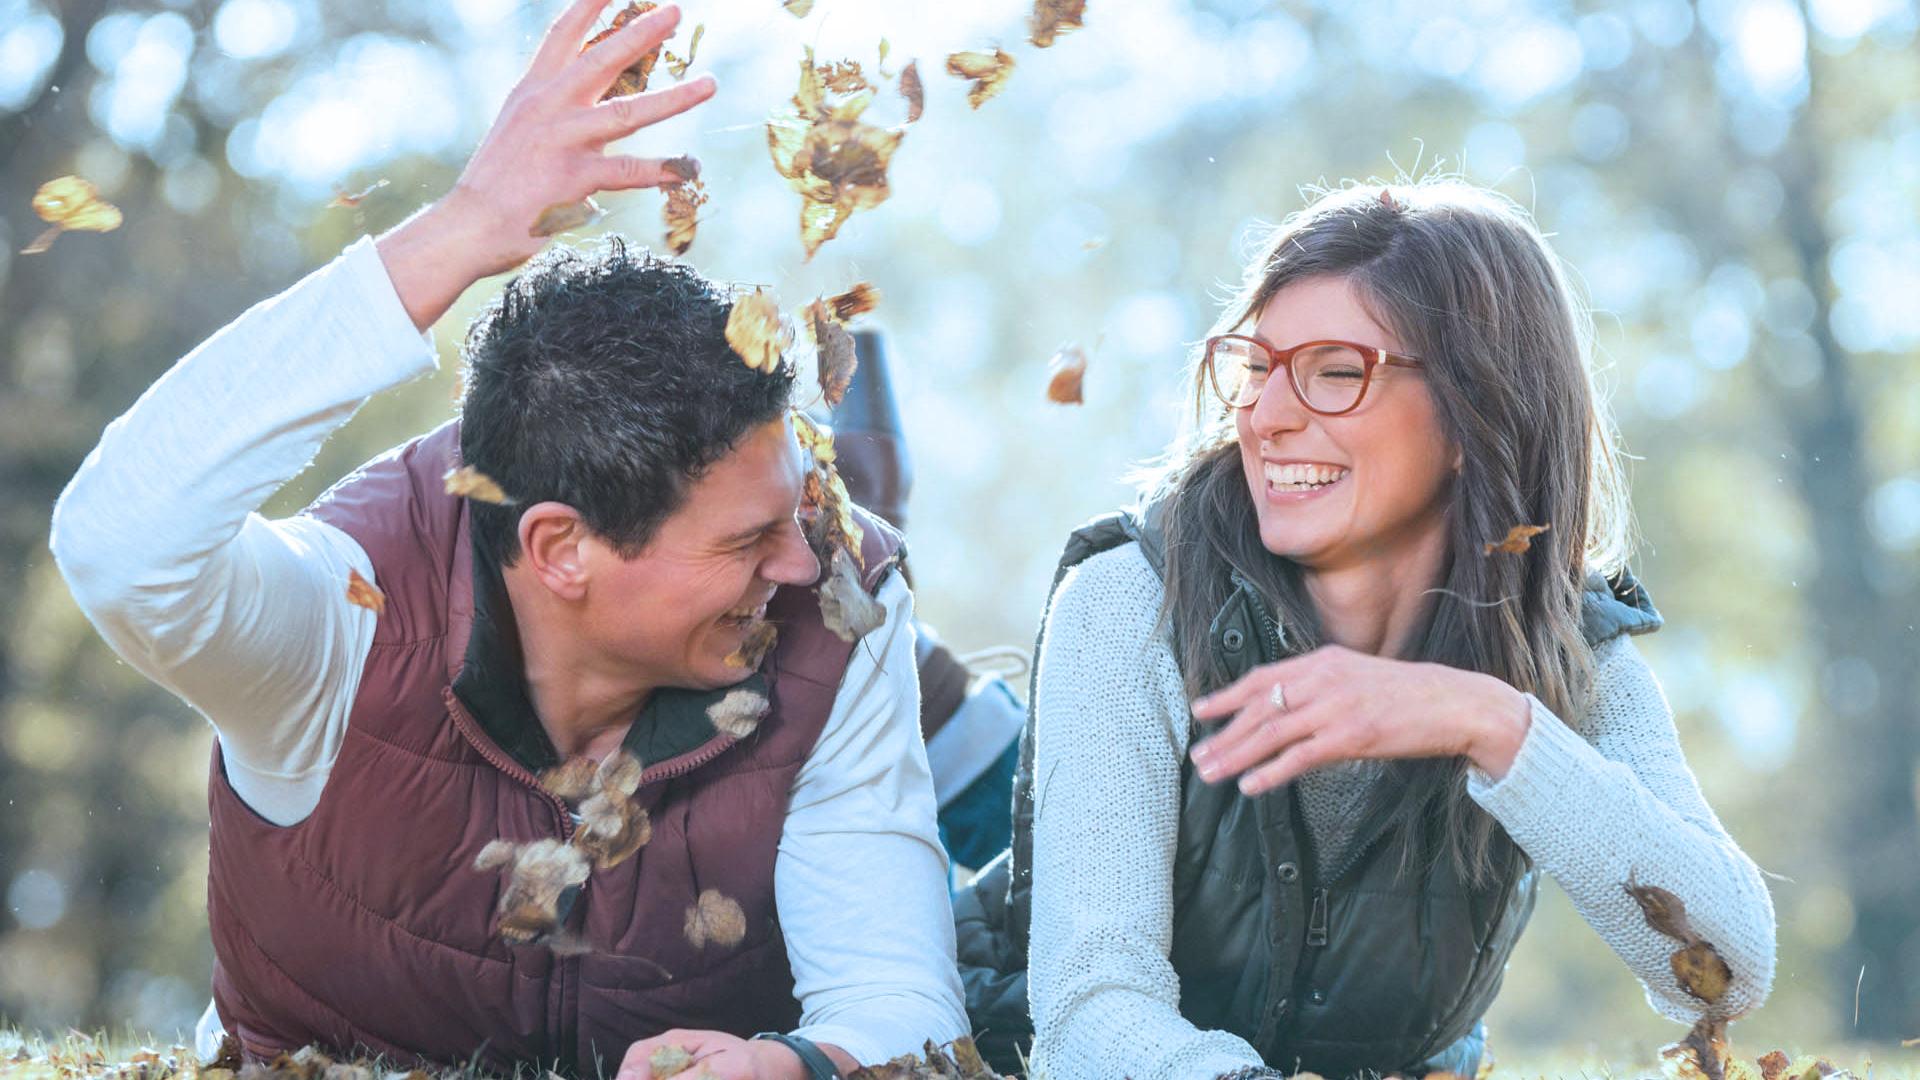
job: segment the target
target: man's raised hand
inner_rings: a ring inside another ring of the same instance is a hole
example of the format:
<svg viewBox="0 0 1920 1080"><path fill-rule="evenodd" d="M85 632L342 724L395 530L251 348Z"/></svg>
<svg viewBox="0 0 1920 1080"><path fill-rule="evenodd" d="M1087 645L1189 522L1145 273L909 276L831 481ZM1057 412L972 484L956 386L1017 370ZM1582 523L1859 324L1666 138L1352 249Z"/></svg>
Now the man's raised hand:
<svg viewBox="0 0 1920 1080"><path fill-rule="evenodd" d="M582 54L581 47L607 0L575 0L549 29L521 81L512 89L494 122L450 193L381 239L378 247L404 307L421 330L435 322L473 281L515 267L538 252L549 239L534 234L534 222L552 205L576 203L600 191L662 186L682 179L659 158L606 153L606 144L689 109L712 96L717 86L709 74L659 90L599 101L621 71L670 37L681 18L677 5L666 4L632 20L609 38Z"/></svg>

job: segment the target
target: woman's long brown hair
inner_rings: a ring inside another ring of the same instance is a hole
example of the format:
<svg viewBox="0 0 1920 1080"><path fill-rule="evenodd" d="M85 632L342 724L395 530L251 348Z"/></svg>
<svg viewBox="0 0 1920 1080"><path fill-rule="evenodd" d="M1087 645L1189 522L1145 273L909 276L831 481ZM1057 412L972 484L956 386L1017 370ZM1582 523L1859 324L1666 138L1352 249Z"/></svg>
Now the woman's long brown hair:
<svg viewBox="0 0 1920 1080"><path fill-rule="evenodd" d="M1443 429L1463 458L1447 503L1448 555L1427 621L1406 659L1434 661L1495 676L1534 696L1578 730L1592 678L1592 657L1581 633L1581 600L1588 570L1610 572L1626 561L1629 522L1613 433L1588 368L1588 321L1553 253L1522 211L1494 193L1450 179L1395 185L1357 185L1325 194L1273 231L1213 331L1220 334L1251 325L1279 290L1310 277L1339 277L1352 282L1372 316L1427 362L1425 380ZM1230 413L1213 395L1196 362L1192 389L1196 427L1159 472L1155 494L1172 500L1167 518L1167 608L1189 693L1196 696L1224 685L1227 677L1209 648L1209 624L1231 593L1230 571L1238 571L1273 605L1293 652L1322 644L1321 626L1296 564L1264 548ZM1363 821L1403 832L1404 870L1446 856L1469 881L1486 880L1496 823L1467 796L1465 759L1394 761ZM1523 524L1552 526L1525 554L1487 556L1484 546Z"/></svg>

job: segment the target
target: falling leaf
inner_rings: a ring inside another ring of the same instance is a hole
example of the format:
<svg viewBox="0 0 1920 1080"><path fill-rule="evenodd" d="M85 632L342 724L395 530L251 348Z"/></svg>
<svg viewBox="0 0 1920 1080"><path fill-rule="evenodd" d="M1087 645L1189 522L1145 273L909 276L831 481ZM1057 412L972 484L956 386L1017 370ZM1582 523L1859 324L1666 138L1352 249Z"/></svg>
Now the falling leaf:
<svg viewBox="0 0 1920 1080"><path fill-rule="evenodd" d="M541 787L569 804L577 803L592 794L598 787L597 776L600 763L584 754L542 771L537 778Z"/></svg>
<svg viewBox="0 0 1920 1080"><path fill-rule="evenodd" d="M590 871L587 858L580 850L551 837L518 845L499 839L483 848L474 864L477 870L508 868L508 880L497 905L499 935L516 945L542 942L558 932L564 916L562 902L570 902L569 891L586 881Z"/></svg>
<svg viewBox="0 0 1920 1080"><path fill-rule="evenodd" d="M660 47L655 47L620 72L613 83L598 99L604 101L614 97L637 94L645 91L653 68L660 55ZM657 5L649 0L633 0L614 16L611 25L588 40L582 48L583 53L611 37L635 18L654 9Z"/></svg>
<svg viewBox="0 0 1920 1080"><path fill-rule="evenodd" d="M828 298L827 303L832 310L833 317L844 323L859 315L869 313L877 307L880 297L879 290L869 282L860 282L840 294Z"/></svg>
<svg viewBox="0 0 1920 1080"><path fill-rule="evenodd" d="M676 255L683 255L692 245L697 230L699 209L709 200L703 183L696 178L665 187L666 200L663 207L663 220L666 228L665 241L667 247Z"/></svg>
<svg viewBox="0 0 1920 1080"><path fill-rule="evenodd" d="M825 466L835 463L836 455L830 434L804 413L796 410L792 414L797 441L811 456L816 465Z"/></svg>
<svg viewBox="0 0 1920 1080"><path fill-rule="evenodd" d="M924 111L924 85L918 72L916 60L908 63L901 71L898 78L898 91L908 104L907 123L913 123L920 119Z"/></svg>
<svg viewBox="0 0 1920 1080"><path fill-rule="evenodd" d="M886 171L903 133L864 123L860 118L873 99L873 91L855 61L817 66L811 48L804 50L798 87L792 98L793 109L774 114L767 122L768 147L776 169L802 197L801 238L809 260L825 241L832 238L853 212L879 206L889 195Z"/></svg>
<svg viewBox="0 0 1920 1080"><path fill-rule="evenodd" d="M607 869L617 865L633 855L650 841L652 829L649 812L633 800L610 789L603 790L581 801L578 811L580 823L573 840L574 846L600 869Z"/></svg>
<svg viewBox="0 0 1920 1080"><path fill-rule="evenodd" d="M63 231L107 232L119 227L123 220L121 210L102 199L93 184L77 176L67 175L46 182L37 189L31 203L36 214L51 226L21 251L24 256L46 252Z"/></svg>
<svg viewBox="0 0 1920 1080"><path fill-rule="evenodd" d="M690 1052L683 1047L675 1045L660 1046L651 1053L649 1060L649 1069L652 1077L659 1080L679 1075L691 1067L694 1060Z"/></svg>
<svg viewBox="0 0 1920 1080"><path fill-rule="evenodd" d="M779 367L786 349L792 344L792 330L781 318L777 303L761 289L738 298L731 308L725 330L726 341L750 368L771 374Z"/></svg>
<svg viewBox="0 0 1920 1080"><path fill-rule="evenodd" d="M1050 47L1059 35L1083 26L1086 0L1036 0L1030 19L1031 43L1040 49Z"/></svg>
<svg viewBox="0 0 1920 1080"><path fill-rule="evenodd" d="M500 486L488 476L469 465L451 469L445 474L443 480L445 493L457 497L464 497L493 504L504 505L511 501Z"/></svg>
<svg viewBox="0 0 1920 1080"><path fill-rule="evenodd" d="M386 597L381 591L359 573L357 569L350 569L346 594L347 600L352 604L368 609L378 616L383 615L386 607Z"/></svg>
<svg viewBox="0 0 1920 1080"><path fill-rule="evenodd" d="M772 707L764 695L752 689L734 689L708 708L707 715L717 730L738 740L750 736Z"/></svg>
<svg viewBox="0 0 1920 1080"><path fill-rule="evenodd" d="M783 0L783 7L797 18L804 18L809 15L814 5L815 0Z"/></svg>
<svg viewBox="0 0 1920 1080"><path fill-rule="evenodd" d="M1662 1073L1670 1080L1726 1080L1728 1053L1725 1018L1708 1015L1696 1022L1685 1039L1661 1049Z"/></svg>
<svg viewBox="0 0 1920 1080"><path fill-rule="evenodd" d="M529 236L546 237L586 226L600 219L603 214L602 208L592 199L588 198L577 202L552 204L543 210L529 230Z"/></svg>
<svg viewBox="0 0 1920 1080"><path fill-rule="evenodd" d="M698 47L704 32L704 24L699 24L694 28L687 47L687 55L682 59L669 50L663 54L663 60L671 75L677 80L684 79L691 64L695 59Z"/></svg>
<svg viewBox="0 0 1920 1080"><path fill-rule="evenodd" d="M1096 237L1083 242L1082 246L1082 250L1088 252L1096 251L1104 247L1107 241L1102 237Z"/></svg>
<svg viewBox="0 0 1920 1080"><path fill-rule="evenodd" d="M1057 404L1080 404L1084 402L1082 387L1088 359L1083 349L1076 345L1069 345L1058 351L1050 361L1049 368L1051 373L1046 392L1047 400Z"/></svg>
<svg viewBox="0 0 1920 1080"><path fill-rule="evenodd" d="M818 379L825 402L830 407L838 406L847 393L858 365L857 355L852 335L831 315L825 302L816 299L806 310L806 324L816 347Z"/></svg>
<svg viewBox="0 0 1920 1080"><path fill-rule="evenodd" d="M977 51L964 51L951 54L947 59L947 68L950 74L974 82L967 95L970 107L977 109L985 102L1002 91L1016 63L1004 50L996 48L993 52Z"/></svg>
<svg viewBox="0 0 1920 1080"><path fill-rule="evenodd" d="M1756 1060L1761 1070L1761 1080L1778 1080L1790 1068L1790 1060L1784 1052L1777 1049Z"/></svg>
<svg viewBox="0 0 1920 1080"><path fill-rule="evenodd" d="M701 165L697 159L689 155L682 155L662 161L662 169L683 181L699 180L701 174Z"/></svg>
<svg viewBox="0 0 1920 1080"><path fill-rule="evenodd" d="M885 607L864 588L853 560L843 547L832 550L828 568L818 589L821 614L825 625L844 641L853 642L878 628L885 620Z"/></svg>
<svg viewBox="0 0 1920 1080"><path fill-rule="evenodd" d="M1512 527L1505 538L1499 541L1486 543L1484 553L1488 555L1496 553L1521 554L1529 550L1531 539L1550 530L1550 523L1541 525L1517 525Z"/></svg>
<svg viewBox="0 0 1920 1080"><path fill-rule="evenodd" d="M734 947L743 939L746 928L745 914L737 902L714 889L708 889L700 893L696 904L689 906L686 912L684 931L687 940L696 948L705 948L709 943L726 948Z"/></svg>
<svg viewBox="0 0 1920 1080"><path fill-rule="evenodd" d="M359 192L349 194L344 192L337 193L334 199L329 203L327 208L357 208L373 192L389 185L390 181L385 178L381 178Z"/></svg>
<svg viewBox="0 0 1920 1080"><path fill-rule="evenodd" d="M723 659L726 666L738 668L758 668L765 656L777 643L777 629L773 623L765 620L756 620L749 625L741 647Z"/></svg>
<svg viewBox="0 0 1920 1080"><path fill-rule="evenodd" d="M880 75L885 76L885 64L891 50L891 45L889 39L883 36L880 40L878 46L878 57L876 63L876 70Z"/></svg>

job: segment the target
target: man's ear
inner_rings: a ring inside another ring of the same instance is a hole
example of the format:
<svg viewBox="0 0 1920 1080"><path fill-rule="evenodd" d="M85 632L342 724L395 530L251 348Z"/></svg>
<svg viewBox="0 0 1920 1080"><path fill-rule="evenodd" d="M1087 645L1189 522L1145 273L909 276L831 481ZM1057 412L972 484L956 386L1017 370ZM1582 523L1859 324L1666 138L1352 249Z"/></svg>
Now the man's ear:
<svg viewBox="0 0 1920 1080"><path fill-rule="evenodd" d="M585 595L588 576L585 543L590 534L577 511L563 503L549 501L536 504L522 512L518 527L518 537L521 550L520 562L544 585L562 599L577 600Z"/></svg>

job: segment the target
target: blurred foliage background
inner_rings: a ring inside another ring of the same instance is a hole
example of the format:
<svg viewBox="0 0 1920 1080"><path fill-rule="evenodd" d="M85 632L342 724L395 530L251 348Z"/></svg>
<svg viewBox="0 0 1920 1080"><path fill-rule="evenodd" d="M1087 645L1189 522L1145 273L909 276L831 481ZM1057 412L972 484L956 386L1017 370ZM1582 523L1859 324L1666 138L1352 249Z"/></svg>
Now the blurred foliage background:
<svg viewBox="0 0 1920 1080"><path fill-rule="evenodd" d="M698 154L713 197L689 259L709 275L772 285L788 303L868 277L879 284L917 479L909 524L923 614L961 649L1029 641L1060 542L1075 523L1127 500L1124 471L1161 450L1181 422L1185 345L1201 335L1255 228L1302 206L1301 185L1446 166L1509 194L1536 213L1597 309L1597 359L1625 429L1644 544L1636 563L1670 623L1646 642L1710 802L1773 880L1780 930L1779 977L1769 1005L1733 1030L1737 1048L1871 1046L1885 1064L1920 1057L1897 1041L1920 1034L1920 736L1916 574L1920 561L1920 17L1912 0L1091 0L1087 26L1043 52L1026 44L1021 0L950 4L825 0L803 21L770 0L689 0L687 24L707 24L698 64L722 78L718 101L638 139L645 152ZM76 611L45 550L50 504L104 427L177 358L236 314L446 190L557 6L495 0L0 0L0 581L0 1017L33 1027L126 1024L164 1034L189 1025L207 997L205 722L119 663ZM770 167L760 122L792 92L802 45L871 64L883 35L896 65L916 56L928 85L927 113L894 156L891 201L853 221L808 264L797 240L798 201ZM1525 938L1493 1018L1496 1051L1511 1065L1552 1053L1642 1062L1680 1030L1652 1014L1626 970L1553 892ZM461 330L498 281L480 284L436 329L442 372L369 404L269 509L289 513L357 462L451 415ZM127 212L117 233L64 235L45 256L13 255L41 230L28 205L39 182L80 173ZM1004 44L1019 62L1005 93L973 112L940 61L949 50ZM1084 408L1045 404L1046 358L1068 341L1092 350ZM603 229L658 243L659 195L610 196ZM327 204L382 177L392 182L352 209Z"/></svg>

